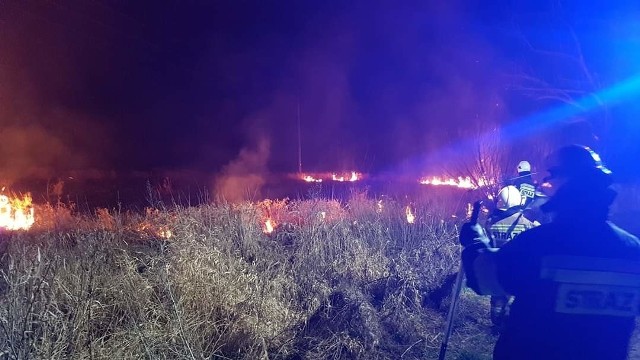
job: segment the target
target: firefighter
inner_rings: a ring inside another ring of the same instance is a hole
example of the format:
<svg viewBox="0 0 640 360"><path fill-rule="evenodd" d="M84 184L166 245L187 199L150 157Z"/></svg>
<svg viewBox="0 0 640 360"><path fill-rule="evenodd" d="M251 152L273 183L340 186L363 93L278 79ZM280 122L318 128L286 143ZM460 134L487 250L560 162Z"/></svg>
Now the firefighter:
<svg viewBox="0 0 640 360"><path fill-rule="evenodd" d="M513 185L517 187L520 193L522 200L522 204L525 208L529 206L533 201L535 197L536 191L536 185L533 180L531 170L531 166L529 162L524 160L519 162L517 166L517 177L513 180Z"/></svg>
<svg viewBox="0 0 640 360"><path fill-rule="evenodd" d="M541 222L548 222L548 217L540 210L540 206L547 200L547 196L541 192L537 184L532 177L531 166L528 161L523 160L518 163L517 168L517 176L509 181L508 184L517 187L520 192L524 214L529 219L538 223Z"/></svg>
<svg viewBox="0 0 640 360"><path fill-rule="evenodd" d="M501 189L498 194L495 209L489 218L487 225L488 233L492 247L499 248L514 238L522 232L535 226L536 225L524 216L521 201L520 191L514 186L510 185ZM490 317L495 331L500 331L503 325L507 312L510 296L504 295L492 295L490 301L491 306Z"/></svg>
<svg viewBox="0 0 640 360"><path fill-rule="evenodd" d="M542 206L542 210L552 214L552 221L524 232L498 249L491 247L489 239L479 225L468 223L461 228L460 241L464 247L462 258L469 286L480 295L513 295L514 299L509 315L494 349L494 360L563 359L626 359L631 336L640 307L640 240L607 220L610 206L617 194L611 189L612 173L602 162L598 154L585 146L571 145L557 150L548 160L550 199Z"/></svg>

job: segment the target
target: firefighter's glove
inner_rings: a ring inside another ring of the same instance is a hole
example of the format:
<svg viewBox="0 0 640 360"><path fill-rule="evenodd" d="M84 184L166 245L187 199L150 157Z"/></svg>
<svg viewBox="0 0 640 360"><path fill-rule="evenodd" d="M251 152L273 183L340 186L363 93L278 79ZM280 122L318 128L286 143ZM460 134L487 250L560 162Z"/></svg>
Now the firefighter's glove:
<svg viewBox="0 0 640 360"><path fill-rule="evenodd" d="M466 248L472 245L483 245L489 248L490 244L490 241L485 232L482 226L476 223L466 222L468 223L463 224L460 230L459 240L462 246Z"/></svg>

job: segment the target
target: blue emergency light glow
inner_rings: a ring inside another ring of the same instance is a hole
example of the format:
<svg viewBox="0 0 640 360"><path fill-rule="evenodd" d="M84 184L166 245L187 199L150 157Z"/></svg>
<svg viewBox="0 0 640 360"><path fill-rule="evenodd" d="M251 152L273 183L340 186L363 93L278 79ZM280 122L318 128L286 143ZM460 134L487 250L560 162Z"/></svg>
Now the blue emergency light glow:
<svg viewBox="0 0 640 360"><path fill-rule="evenodd" d="M579 115L588 113L600 107L602 102L610 106L627 101L636 97L640 94L640 75L637 75L598 92L594 95L585 96L574 104L565 104L522 118L503 127L501 134L507 142L515 141L524 137L550 128L563 120ZM447 155L456 154L473 153L477 150L475 145L491 139L494 135L490 130L482 134L477 138L466 138L429 155L428 159L436 159L451 158Z"/></svg>
<svg viewBox="0 0 640 360"><path fill-rule="evenodd" d="M600 91L592 95L587 95L580 99L574 104L564 104L530 115L506 125L501 129L500 136L507 142L512 142L548 129L562 121L582 114L586 114L600 107L602 102L610 106L619 104L640 97L640 74ZM405 160L405 165L417 169L429 168L433 166L437 167L443 165L443 159L455 159L461 156L476 156L478 151L477 144L491 142L496 132L487 131L476 137L468 137L453 142L447 146L440 147L437 151L429 153L426 157L414 157ZM445 164L450 160L444 160Z"/></svg>
<svg viewBox="0 0 640 360"><path fill-rule="evenodd" d="M532 115L508 125L505 128L505 134L508 134L508 140L516 140L522 137L535 132L544 130L561 121L578 115L587 113L598 108L603 103L610 105L621 103L634 97L640 93L640 74L633 77L608 88L602 90L594 95L588 95L577 101L575 105L566 104Z"/></svg>

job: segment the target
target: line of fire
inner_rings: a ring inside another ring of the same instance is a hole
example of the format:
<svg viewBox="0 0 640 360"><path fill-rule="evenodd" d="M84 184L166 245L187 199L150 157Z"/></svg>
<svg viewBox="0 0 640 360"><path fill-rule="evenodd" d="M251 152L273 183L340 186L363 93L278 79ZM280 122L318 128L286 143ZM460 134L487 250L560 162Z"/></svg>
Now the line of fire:
<svg viewBox="0 0 640 360"><path fill-rule="evenodd" d="M424 176L412 181L417 185L425 189L430 188L436 190L436 192L439 187L442 191L463 194L473 191L491 186L494 182L481 178L475 181L469 176L462 176L452 177L431 175L429 176ZM375 181L375 178L361 172L355 171L349 171L347 172L303 173L292 174L287 177L310 184L324 185L331 186L331 184L349 183L356 184L370 180ZM272 234L281 223L271 214L271 200L266 200L266 204L261 219L262 225L262 231L266 234ZM407 224L415 224L419 216L416 207L411 199L406 199L409 204L398 210L400 215L404 218ZM472 207L471 201L463 204L463 212L465 217L470 216ZM380 199L376 201L377 207L376 212L381 213L385 207L385 200ZM326 211L321 211L319 215L321 219L325 220L327 216ZM451 217L455 218L459 215L451 214ZM492 194L486 194L491 198Z"/></svg>
<svg viewBox="0 0 640 360"><path fill-rule="evenodd" d="M39 214L34 203L31 192L21 193L12 193L3 188L0 194L0 229L4 231L22 231L29 230L38 220ZM292 174L285 177L303 184L324 186L347 184L357 185L366 181L375 180L375 176L356 171L349 171L345 172L305 173ZM457 189L461 191L471 191L487 185L487 181L482 180L474 181L469 177L451 177L430 175L421 177L412 181L416 186L425 187ZM172 234L171 229L164 227L155 228L150 224L139 224L138 232L151 232L161 238L170 238ZM277 228L278 224L276 220L268 215L268 210L262 220L263 233L270 234ZM416 211L412 205L406 205L404 212L407 223L412 224L416 221ZM378 206L381 212L383 207L383 201L379 199ZM75 179L69 176L66 182L70 183ZM170 186L164 183L160 188ZM63 186L60 181L57 186ZM326 213L320 215L325 218Z"/></svg>

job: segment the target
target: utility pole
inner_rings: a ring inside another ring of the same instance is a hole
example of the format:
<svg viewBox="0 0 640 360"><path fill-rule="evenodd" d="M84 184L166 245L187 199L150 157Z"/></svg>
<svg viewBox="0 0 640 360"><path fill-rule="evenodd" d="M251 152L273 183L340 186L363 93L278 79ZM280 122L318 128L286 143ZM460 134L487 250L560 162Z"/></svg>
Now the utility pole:
<svg viewBox="0 0 640 360"><path fill-rule="evenodd" d="M297 106L297 118L298 138L298 173L302 175L302 166L301 147L301 132L300 111L300 102L298 97Z"/></svg>

